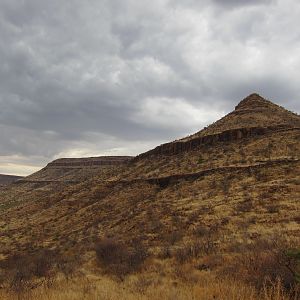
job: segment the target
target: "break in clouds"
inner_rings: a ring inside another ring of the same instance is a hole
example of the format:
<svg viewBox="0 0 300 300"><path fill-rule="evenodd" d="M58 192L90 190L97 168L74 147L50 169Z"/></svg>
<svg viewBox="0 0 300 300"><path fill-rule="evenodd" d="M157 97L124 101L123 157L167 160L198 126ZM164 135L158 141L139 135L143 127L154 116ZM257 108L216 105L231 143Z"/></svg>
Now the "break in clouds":
<svg viewBox="0 0 300 300"><path fill-rule="evenodd" d="M136 0L75 0L71 1L53 0L0 0L0 140L0 173L29 174L53 159L59 157L110 155L135 155L161 143L198 131L234 108L239 101L250 93L256 92L293 111L300 112L300 87L299 83L300 57L300 3L296 0L267 1L209 0L154 0L150 1Z"/></svg>

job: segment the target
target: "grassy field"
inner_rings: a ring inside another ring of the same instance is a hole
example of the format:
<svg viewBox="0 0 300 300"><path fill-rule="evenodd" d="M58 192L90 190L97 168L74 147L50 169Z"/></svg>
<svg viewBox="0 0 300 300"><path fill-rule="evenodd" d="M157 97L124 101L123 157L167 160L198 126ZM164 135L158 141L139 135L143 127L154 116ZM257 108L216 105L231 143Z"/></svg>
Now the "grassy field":
<svg viewBox="0 0 300 300"><path fill-rule="evenodd" d="M194 248L190 245L179 249L174 253L162 253L156 256L150 255L139 245L135 248L128 247L120 242L113 240L106 239L97 242L94 258L90 257L85 263L79 264L71 260L67 261L58 255L48 250L41 251L38 255L31 255L24 257L15 257L0 266L6 271L1 274L0 293L0 300L20 299L25 300L47 300L112 299L147 299L174 300L200 299L211 300L215 299L224 300L300 300L300 286L296 279L299 274L299 249L290 257L285 250L287 244L279 246L263 241L248 248L244 248L240 253L230 253L205 255L200 249Z"/></svg>

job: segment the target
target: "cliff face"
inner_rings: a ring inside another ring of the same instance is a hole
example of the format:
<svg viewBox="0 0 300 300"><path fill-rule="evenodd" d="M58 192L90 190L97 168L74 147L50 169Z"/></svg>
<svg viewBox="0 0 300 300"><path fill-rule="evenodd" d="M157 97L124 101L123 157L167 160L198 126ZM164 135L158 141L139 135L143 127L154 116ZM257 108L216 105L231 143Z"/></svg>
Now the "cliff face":
<svg viewBox="0 0 300 300"><path fill-rule="evenodd" d="M176 155L181 153L190 151L196 149L202 145L208 145L210 146L220 142L229 142L251 137L259 136L274 132L286 131L295 130L300 130L300 128L292 127L285 125L277 125L279 126L259 127L241 128L237 129L227 130L218 134L208 135L194 138L187 141L177 141L161 145L147 152L140 155L135 159L138 159L148 157L152 155Z"/></svg>

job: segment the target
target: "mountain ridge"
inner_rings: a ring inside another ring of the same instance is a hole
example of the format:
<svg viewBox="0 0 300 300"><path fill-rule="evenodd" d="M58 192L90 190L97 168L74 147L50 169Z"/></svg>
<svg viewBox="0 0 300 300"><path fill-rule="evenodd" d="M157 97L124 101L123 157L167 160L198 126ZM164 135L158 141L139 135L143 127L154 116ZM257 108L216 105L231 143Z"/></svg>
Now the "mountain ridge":
<svg viewBox="0 0 300 300"><path fill-rule="evenodd" d="M16 181L23 178L23 176L12 175L0 174L0 186L2 186L7 185Z"/></svg>

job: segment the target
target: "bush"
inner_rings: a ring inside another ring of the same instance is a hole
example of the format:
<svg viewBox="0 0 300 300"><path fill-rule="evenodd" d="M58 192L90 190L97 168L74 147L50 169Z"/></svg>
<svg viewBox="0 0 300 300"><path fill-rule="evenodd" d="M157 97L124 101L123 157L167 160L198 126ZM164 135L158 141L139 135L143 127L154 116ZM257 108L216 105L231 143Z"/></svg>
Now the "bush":
<svg viewBox="0 0 300 300"><path fill-rule="evenodd" d="M186 244L180 248L177 249L174 254L176 260L180 263L184 263L188 261L194 259L192 258L197 258L201 255L202 251L202 247L200 243L196 242L192 243L190 243Z"/></svg>
<svg viewBox="0 0 300 300"><path fill-rule="evenodd" d="M241 202L237 204L236 210L239 212L247 212L251 211L252 208L253 210L253 204L251 200L247 200L242 202Z"/></svg>
<svg viewBox="0 0 300 300"><path fill-rule="evenodd" d="M96 255L98 262L105 272L112 275L116 276L120 279L129 274L135 272L139 270L144 262L147 256L147 252L141 243L136 242L132 247L129 247L123 243L113 239L104 238L96 242L95 249Z"/></svg>
<svg viewBox="0 0 300 300"><path fill-rule="evenodd" d="M300 283L300 249L290 249L285 252L285 264L286 266L293 275L296 282L299 283Z"/></svg>
<svg viewBox="0 0 300 300"><path fill-rule="evenodd" d="M266 286L270 286L279 279L287 290L292 290L297 284L297 268L299 267L296 259L291 252L286 251L288 245L274 240L275 241L267 240L259 240L254 243L245 247L241 253L229 264L221 270L221 275L233 277L238 280L242 280L253 284L256 288L261 290Z"/></svg>
<svg viewBox="0 0 300 300"><path fill-rule="evenodd" d="M39 248L37 249L31 249L30 251L19 254L13 254L0 262L0 282L1 282L15 292L20 292L35 288L41 285L49 286L53 284L56 275L59 271L68 279L74 272L80 263L80 260L78 256L70 255L66 256L57 251L44 248Z"/></svg>
<svg viewBox="0 0 300 300"><path fill-rule="evenodd" d="M47 249L36 249L30 253L16 254L9 257L6 260L2 261L0 266L4 271L7 283L11 290L18 292L28 289L34 288L41 284L45 283L48 285L52 283L54 275L54 271L58 254L57 252Z"/></svg>

